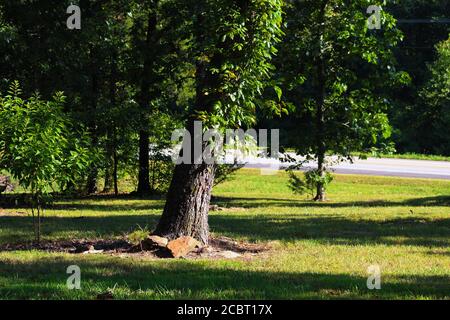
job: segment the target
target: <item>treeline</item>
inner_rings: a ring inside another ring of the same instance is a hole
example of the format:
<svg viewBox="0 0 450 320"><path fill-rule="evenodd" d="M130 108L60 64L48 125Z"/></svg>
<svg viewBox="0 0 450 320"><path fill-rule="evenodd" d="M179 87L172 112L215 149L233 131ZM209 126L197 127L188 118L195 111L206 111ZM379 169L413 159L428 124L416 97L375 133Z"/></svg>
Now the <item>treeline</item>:
<svg viewBox="0 0 450 320"><path fill-rule="evenodd" d="M73 1L24 1L0 0L0 92L5 92L15 79L20 83L23 96L29 97L38 92L40 99L51 99L55 92L64 92L64 111L75 130L87 135L91 161L79 182L88 193L118 191L117 180L122 175L136 177L137 193L146 194L157 191L168 191L168 199L162 220L157 230L160 234L191 234L203 242L207 241L206 216L216 168L209 165L168 165L166 152L173 129L185 126L190 131L195 120L203 121L206 127L232 128L243 127L281 128L282 146L296 148L298 153L318 160L318 169L308 173L306 182L292 176L297 189L315 187L315 200L325 200L325 186L330 182L325 155L331 153L344 160L357 152L401 151L449 155L449 26L445 16L450 10L448 2L423 0L391 1L380 11L381 28L372 30L368 24L367 1L323 0L284 1L280 0L206 0L202 1L174 0L129 1L117 0L81 0L75 3L81 8L81 30L69 30L66 25L66 9ZM373 5L384 5L384 1L373 1ZM102 177L102 190L97 190Z"/></svg>

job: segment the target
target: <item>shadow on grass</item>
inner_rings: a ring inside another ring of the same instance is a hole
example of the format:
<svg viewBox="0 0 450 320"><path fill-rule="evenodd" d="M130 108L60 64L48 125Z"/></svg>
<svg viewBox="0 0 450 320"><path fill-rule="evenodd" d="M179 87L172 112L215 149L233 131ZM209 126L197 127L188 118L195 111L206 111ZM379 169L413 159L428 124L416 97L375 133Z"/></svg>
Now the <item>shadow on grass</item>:
<svg viewBox="0 0 450 320"><path fill-rule="evenodd" d="M174 261L156 261L145 263L132 263L115 258L96 259L58 258L47 256L28 262L7 260L0 263L0 278L5 285L0 288L0 297L13 299L30 298L52 299L57 298L73 298L94 299L98 294L115 287L113 294L118 298L142 298L177 299L183 298L212 299L270 299L333 298L401 298L420 296L439 298L448 297L449 285L446 278L442 276L384 276L382 290L369 291L366 286L367 277L342 274L249 271L223 266L209 266L196 262L178 260ZM82 290L65 290L67 276L66 267L73 264L79 265L82 273Z"/></svg>
<svg viewBox="0 0 450 320"><path fill-rule="evenodd" d="M124 194L116 196L111 194L99 194L90 196L70 198L63 196L55 196L53 203L48 205L48 209L55 210L82 210L105 211L141 210L157 210L162 209L164 205L165 197L160 195L146 196L139 197L139 196ZM8 194L0 196L0 208L9 209L27 209L31 208L29 194ZM121 204L113 204L107 202L109 201L116 201L119 200L125 201ZM136 203L136 201L155 201L152 203ZM134 202L131 207L126 201Z"/></svg>
<svg viewBox="0 0 450 320"><path fill-rule="evenodd" d="M378 207L401 206L417 207L450 206L450 196L440 196L417 198L410 199L403 201L374 200L370 201L355 201L335 202L331 201L323 203L305 200L274 198L235 197L213 196L212 203L225 207L236 206L247 208L272 207L297 207L301 208L310 207L335 208L354 207ZM141 197L123 194L118 196L107 194L104 195L100 194L84 197L72 198L60 197L56 197L54 203L48 207L53 210L83 210L106 211L141 210L162 210L164 206L165 197L160 195ZM30 207L27 201L27 194L8 194L0 196L0 208L7 208L24 209ZM130 206L126 201L144 201L142 200L154 201L154 203L134 203ZM106 201L124 200L123 204L111 204ZM86 201L81 203L66 203L71 201Z"/></svg>
<svg viewBox="0 0 450 320"><path fill-rule="evenodd" d="M385 221L365 220L353 220L342 217L322 215L318 216L300 215L293 214L278 216L274 215L262 216L215 214L210 216L210 225L213 232L237 238L247 238L251 240L292 240L309 239L332 244L365 244L414 245L432 247L446 247L450 245L450 219L442 219L434 220L422 218L415 218L393 219ZM152 215L116 215L92 217L44 217L43 232L44 237L58 237L58 234L71 234L82 236L86 233L90 235L97 234L106 238L125 234L139 227L148 227L150 231L155 227L160 214ZM25 230L32 230L32 219L27 216L0 216L0 228L4 228L0 234L0 243L22 241L15 234L21 234Z"/></svg>
<svg viewBox="0 0 450 320"><path fill-rule="evenodd" d="M260 217L215 215L210 218L213 229L216 232L245 237L255 240L288 240L309 239L332 244L354 245L359 244L414 245L432 247L446 247L450 245L450 219L431 220L421 219L393 219L385 221L363 220L354 220L333 216L322 216L317 217L292 215L278 217L274 215L270 217Z"/></svg>
<svg viewBox="0 0 450 320"><path fill-rule="evenodd" d="M75 217L44 217L42 220L42 233L43 239L58 239L72 237L79 239L87 237L111 238L113 237L122 236L139 228L147 228L151 230L155 227L159 217L158 215L112 215L107 217L89 217L85 216ZM27 216L0 216L0 243L17 243L34 240L32 233L33 227L32 217Z"/></svg>
<svg viewBox="0 0 450 320"><path fill-rule="evenodd" d="M245 198L213 196L213 203L223 206L238 206L246 208L254 208L270 206L271 207L313 207L332 208L355 207L378 207L401 206L419 207L434 206L450 206L450 196L441 196L418 198L410 199L403 201L387 201L382 200L366 201L331 202L317 202L304 200L288 199L266 198Z"/></svg>
<svg viewBox="0 0 450 320"><path fill-rule="evenodd" d="M115 211L150 210L162 210L164 207L164 202L140 203L139 204L135 203L131 205L126 202L122 204L112 204L108 203L104 204L98 203L73 203L67 204L59 203L55 203L47 208L51 210L64 211L78 211L82 214L82 211L90 211L111 212Z"/></svg>

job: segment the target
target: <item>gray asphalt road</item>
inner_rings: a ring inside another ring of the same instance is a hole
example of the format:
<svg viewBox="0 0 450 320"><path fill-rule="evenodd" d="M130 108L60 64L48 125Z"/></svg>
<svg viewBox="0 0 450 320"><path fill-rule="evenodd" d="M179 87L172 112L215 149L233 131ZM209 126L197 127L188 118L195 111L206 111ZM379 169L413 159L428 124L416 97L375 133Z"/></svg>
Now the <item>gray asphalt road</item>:
<svg viewBox="0 0 450 320"><path fill-rule="evenodd" d="M374 158L370 158L366 160L355 160L353 164L348 162L330 166L334 172L342 174L359 174L364 175L389 176L423 178L440 179L446 179L450 180L450 162L440 161L416 160ZM277 170L283 169L285 165L276 160L268 159L258 159L251 158L245 167L252 168L272 169ZM306 163L304 168L313 168L317 166L314 162Z"/></svg>

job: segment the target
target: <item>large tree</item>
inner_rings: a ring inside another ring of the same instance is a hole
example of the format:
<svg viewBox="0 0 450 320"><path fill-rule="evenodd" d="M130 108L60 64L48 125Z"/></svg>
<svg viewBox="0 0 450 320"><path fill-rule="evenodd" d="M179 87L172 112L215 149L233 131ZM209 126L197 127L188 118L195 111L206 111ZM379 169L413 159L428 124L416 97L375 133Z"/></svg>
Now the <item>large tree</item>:
<svg viewBox="0 0 450 320"><path fill-rule="evenodd" d="M397 72L392 50L402 38L395 25L395 18L381 10L381 30L368 30L368 1L324 0L299 0L290 2L287 12L286 38L283 44L277 63L279 71L279 80L285 94L285 99L295 104L297 111L294 116L296 127L294 135L297 138L295 142L298 154L314 160L318 163L317 169L308 176L315 181L316 189L315 200L322 201L326 199L325 187L329 179L327 168L326 155L330 153L340 158L350 158L353 152L363 151L375 145L380 138L386 137L391 133L386 113L389 102L383 95L383 87L406 79L405 75ZM381 5L382 0L369 3Z"/></svg>
<svg viewBox="0 0 450 320"><path fill-rule="evenodd" d="M450 38L436 45L437 57L435 62L429 66L430 78L424 87L420 92L421 102L424 106L425 112L421 114L421 118L426 120L430 129L427 134L435 145L434 149L436 153L444 155L450 155L450 132L449 128L450 124Z"/></svg>
<svg viewBox="0 0 450 320"><path fill-rule="evenodd" d="M411 75L411 84L398 92L391 92L394 102L389 114L393 130L393 139L396 144L396 150L401 153L408 152L436 154L440 152L440 141L433 138L433 130L431 122L427 118L428 106L420 99L419 92L429 78L429 73L425 65L432 62L435 58L435 45L446 39L450 30L450 24L448 20L448 12L450 12L450 1L432 0L396 0L387 2L385 10L391 13L398 21L397 25L404 35L404 40L394 51L400 67Z"/></svg>
<svg viewBox="0 0 450 320"><path fill-rule="evenodd" d="M196 98L186 123L186 128L194 140L194 121L202 121L204 128L234 128L254 123L255 99L263 88L272 68L269 60L276 51L274 45L279 39L282 20L282 0L253 0L249 1L235 0L220 1L216 0L201 0L194 4L190 1L184 1L184 7L179 11L185 14L186 25L184 29L189 30L185 47L187 54L194 66ZM215 165L206 163L201 159L194 159L195 153L192 146L190 163L178 164L175 169L163 214L154 233L172 238L180 236L191 236L206 244L209 238L208 217L209 205L215 172Z"/></svg>

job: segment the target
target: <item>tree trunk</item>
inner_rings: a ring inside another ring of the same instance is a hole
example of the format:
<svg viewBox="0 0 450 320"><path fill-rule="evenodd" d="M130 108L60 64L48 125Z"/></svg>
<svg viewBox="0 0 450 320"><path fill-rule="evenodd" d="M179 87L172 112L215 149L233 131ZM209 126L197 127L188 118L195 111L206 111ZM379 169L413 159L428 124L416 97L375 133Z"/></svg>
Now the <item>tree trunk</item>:
<svg viewBox="0 0 450 320"><path fill-rule="evenodd" d="M156 229L155 234L173 239L182 236L191 236L207 246L209 237L208 215L212 189L214 184L215 164L206 164L201 156L195 152L195 143L200 143L203 152L205 145L202 137L195 136L194 123L196 119L196 112L203 112L208 113L212 111L216 102L222 99L220 91L215 92L220 85L221 77L216 73L211 72L211 66L221 68L223 60L222 53L218 53L207 62L204 58L196 63L196 96L195 107L187 123L187 128L191 137L191 158L189 164L180 164L176 165L169 190L163 214ZM209 40L205 38L204 29L204 15L198 15L194 22L196 41L201 44Z"/></svg>
<svg viewBox="0 0 450 320"><path fill-rule="evenodd" d="M113 138L111 132L111 128L109 128L107 132L106 141L106 148L107 164L105 170L105 180L104 187L102 192L105 193L110 193L113 189L113 177L114 155L113 157L114 151L114 143ZM110 126L114 126L113 122Z"/></svg>
<svg viewBox="0 0 450 320"><path fill-rule="evenodd" d="M316 115L316 154L318 165L317 171L320 177L320 181L317 181L315 201L326 201L326 195L325 186L323 182L323 179L326 173L325 161L326 149L326 133L324 112L326 95L326 73L325 75L324 47L323 38L324 30L319 30L318 39L320 51L317 62L318 86L317 106ZM328 1L326 0L321 3L320 18L322 28L325 28L325 12Z"/></svg>
<svg viewBox="0 0 450 320"><path fill-rule="evenodd" d="M114 165L112 157L113 156L108 153L108 157L110 160L106 169L105 167L105 180L104 187L102 192L105 193L110 193L113 189L113 167Z"/></svg>
<svg viewBox="0 0 450 320"><path fill-rule="evenodd" d="M95 115L92 120L90 124L89 129L92 139L92 145L97 148L98 140L97 125L96 121L97 103L99 87L99 81L97 73L97 66L95 62L95 55L93 46L90 50L91 64L91 93L91 99L92 111ZM87 194L93 194L97 192L97 186L98 168L96 163L93 163L88 175L87 182Z"/></svg>
<svg viewBox="0 0 450 320"><path fill-rule="evenodd" d="M208 216L211 193L214 184L215 164L205 164L202 154L196 154L195 149L196 143L200 143L203 151L207 143L203 142L202 136L197 136L194 128L195 116L187 122L187 129L191 137L191 143L190 148L191 156L189 164L178 164L175 169L169 189L163 214L157 227L155 234L173 239L182 236L192 236L203 244L208 244L209 236ZM196 78L197 82L196 91L196 110L207 110L214 100L208 95L203 93L203 88L214 81L214 77L206 73L204 62L198 62L196 68Z"/></svg>
<svg viewBox="0 0 450 320"><path fill-rule="evenodd" d="M190 236L198 240L203 244L207 244L209 238L208 215L211 195L214 179L214 165L203 164L198 165L182 164L176 166L172 181L167 195L167 199L163 214L155 231L155 234L173 239L182 236Z"/></svg>
<svg viewBox="0 0 450 320"><path fill-rule="evenodd" d="M147 131L141 130L139 137L139 171L138 184L138 188L137 192L140 194L149 194L151 190L149 178L149 135Z"/></svg>
<svg viewBox="0 0 450 320"><path fill-rule="evenodd" d="M150 96L151 98L150 92L153 63L153 55L151 54L155 49L157 41L157 26L158 22L157 13L158 0L151 1L151 9L149 12L147 25L145 49L143 53L144 55L144 63L143 67L139 100L139 104L143 115L142 124L142 128L139 134L139 173L137 194L147 194L151 192L149 177L149 132L145 129L148 125L148 119Z"/></svg>
<svg viewBox="0 0 450 320"><path fill-rule="evenodd" d="M97 177L98 173L97 168L93 165L88 176L87 187L87 193L90 194L94 194L98 191L97 186Z"/></svg>
<svg viewBox="0 0 450 320"><path fill-rule="evenodd" d="M116 158L116 152L117 147L116 142L116 124L115 117L113 116L107 128L106 143L106 153L108 161L107 166L105 169L105 183L103 191L105 193L110 193L114 188L116 192L116 165L117 167ZM110 107L112 111L116 106L116 100L117 86L116 84L118 76L117 66L118 54L115 50L112 50L110 66L111 68L109 82Z"/></svg>
<svg viewBox="0 0 450 320"><path fill-rule="evenodd" d="M324 164L325 160L325 153L321 151L320 151L318 155L317 154L318 160L318 172L321 179L322 182L325 174L325 168ZM316 201L323 202L321 201L326 201L326 192L324 184L321 182L318 182L317 185L316 197L313 199Z"/></svg>
<svg viewBox="0 0 450 320"><path fill-rule="evenodd" d="M117 196L119 192L118 187L118 160L117 151L116 134L114 134L114 143L113 162L113 174L114 190L114 194Z"/></svg>

